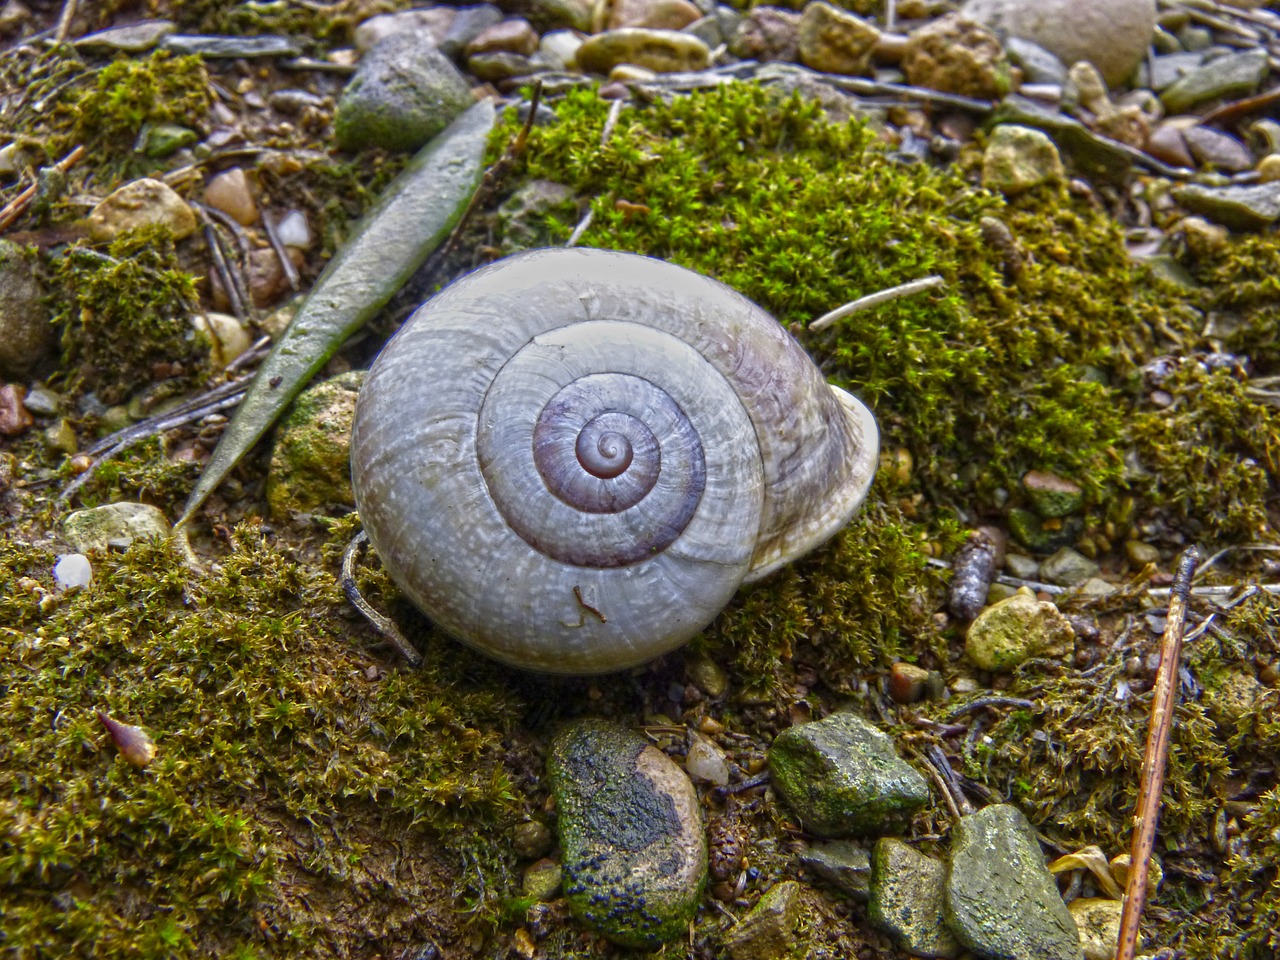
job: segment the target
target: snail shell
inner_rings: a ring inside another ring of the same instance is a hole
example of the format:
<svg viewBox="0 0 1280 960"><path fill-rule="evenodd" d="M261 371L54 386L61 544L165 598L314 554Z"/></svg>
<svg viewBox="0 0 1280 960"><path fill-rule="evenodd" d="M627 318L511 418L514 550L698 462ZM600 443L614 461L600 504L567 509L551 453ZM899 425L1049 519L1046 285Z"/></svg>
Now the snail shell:
<svg viewBox="0 0 1280 960"><path fill-rule="evenodd" d="M761 308L719 282L662 261L619 252L550 248L512 256L460 279L422 306L378 356L359 395L352 438L353 487L368 537L399 587L445 631L500 661L531 670L572 674L604 673L643 663L688 641L720 612L741 584L764 576L826 540L845 524L866 496L877 460L878 432L870 412L857 400L829 384L793 338Z"/></svg>

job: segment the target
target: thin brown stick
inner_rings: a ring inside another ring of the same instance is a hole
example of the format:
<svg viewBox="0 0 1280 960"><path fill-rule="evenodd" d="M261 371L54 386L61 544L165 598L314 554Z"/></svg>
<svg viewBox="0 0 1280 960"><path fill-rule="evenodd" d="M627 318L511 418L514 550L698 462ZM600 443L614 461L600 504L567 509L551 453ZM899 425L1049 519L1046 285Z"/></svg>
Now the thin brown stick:
<svg viewBox="0 0 1280 960"><path fill-rule="evenodd" d="M393 621L375 609L363 597L355 580L355 566L358 553L361 547L368 543L367 534L362 530L350 542L344 553L340 582L349 601L366 617L379 633L393 645L412 667L416 668L422 665L423 657L404 636Z"/></svg>
<svg viewBox="0 0 1280 960"><path fill-rule="evenodd" d="M1134 824L1135 829L1131 850L1131 865L1122 912L1116 960L1134 960L1141 914L1144 905L1151 858L1154 846L1169 743L1177 697L1177 681L1188 599L1193 575L1200 558L1199 550L1192 546L1181 555L1171 592L1165 630L1161 642L1161 657L1152 698L1152 710L1140 780Z"/></svg>
<svg viewBox="0 0 1280 960"><path fill-rule="evenodd" d="M0 211L0 233L9 228L24 212L36 195L37 191L37 184L32 184L21 193ZM54 169L64 173L77 163L84 153L84 146L77 146L65 157L54 165Z"/></svg>
<svg viewBox="0 0 1280 960"><path fill-rule="evenodd" d="M71 25L77 10L77 0L65 0L56 28L54 38L55 44L62 44L67 40Z"/></svg>

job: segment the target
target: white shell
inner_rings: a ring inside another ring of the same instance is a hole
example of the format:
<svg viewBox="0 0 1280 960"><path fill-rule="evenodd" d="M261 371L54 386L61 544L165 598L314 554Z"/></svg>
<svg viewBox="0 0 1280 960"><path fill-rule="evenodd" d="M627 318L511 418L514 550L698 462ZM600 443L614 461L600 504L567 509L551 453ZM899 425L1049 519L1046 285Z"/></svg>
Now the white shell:
<svg viewBox="0 0 1280 960"><path fill-rule="evenodd" d="M604 673L643 663L686 642L718 615L742 582L760 578L825 541L847 522L867 494L877 460L878 434L871 413L856 399L828 384L794 339L760 308L720 283L663 261L609 251L552 248L517 255L477 271L447 288L418 310L373 364L358 400L352 442L353 482L364 528L396 583L439 627L492 657L527 670L572 674Z"/></svg>

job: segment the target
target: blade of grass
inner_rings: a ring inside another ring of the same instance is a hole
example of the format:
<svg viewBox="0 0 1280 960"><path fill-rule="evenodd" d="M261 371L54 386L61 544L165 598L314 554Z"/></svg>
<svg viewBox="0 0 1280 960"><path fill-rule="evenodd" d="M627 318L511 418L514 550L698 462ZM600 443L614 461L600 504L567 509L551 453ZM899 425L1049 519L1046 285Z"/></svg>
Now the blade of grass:
<svg viewBox="0 0 1280 960"><path fill-rule="evenodd" d="M487 100L469 108L415 157L368 212L349 241L328 264L293 321L263 363L250 388L191 493L177 526L184 526L218 485L351 334L376 313L450 233L480 181L487 139L495 121L495 108Z"/></svg>

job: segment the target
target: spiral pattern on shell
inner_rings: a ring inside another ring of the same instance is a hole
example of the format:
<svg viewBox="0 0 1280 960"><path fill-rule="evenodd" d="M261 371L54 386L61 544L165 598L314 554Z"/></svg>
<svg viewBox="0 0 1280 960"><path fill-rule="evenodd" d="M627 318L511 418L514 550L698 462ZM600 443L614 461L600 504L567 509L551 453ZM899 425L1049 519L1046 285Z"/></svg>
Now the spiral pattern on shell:
<svg viewBox="0 0 1280 960"><path fill-rule="evenodd" d="M353 480L361 515L374 547L401 588L443 629L500 660L529 669L566 673L607 672L644 662L685 642L715 617L743 581L762 575L825 539L848 519L867 491L877 454L874 421L857 401L828 387L798 345L763 311L722 284L661 261L608 251L548 249L510 257L461 279L423 306L385 349L370 372L358 402L352 447Z"/></svg>

